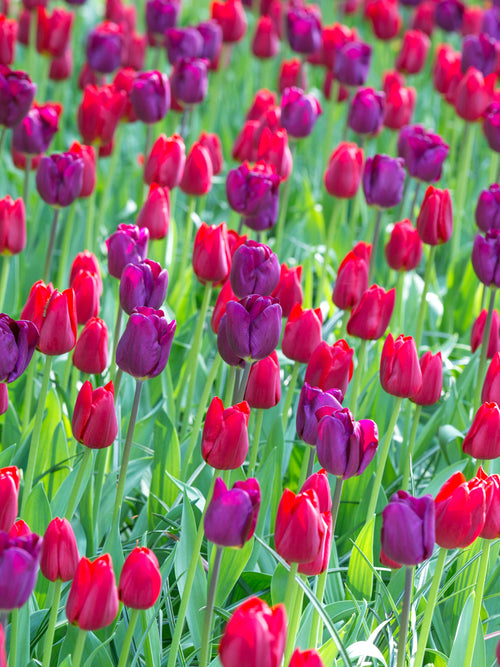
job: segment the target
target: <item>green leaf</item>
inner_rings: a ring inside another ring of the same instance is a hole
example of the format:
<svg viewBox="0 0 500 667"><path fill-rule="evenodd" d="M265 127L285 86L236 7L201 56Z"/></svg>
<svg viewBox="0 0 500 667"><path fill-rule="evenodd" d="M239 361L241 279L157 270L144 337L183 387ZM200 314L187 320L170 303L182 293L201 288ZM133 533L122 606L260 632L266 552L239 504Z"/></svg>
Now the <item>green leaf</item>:
<svg viewBox="0 0 500 667"><path fill-rule="evenodd" d="M284 601L285 594L289 572L280 564L278 564L275 569L274 573L271 580L271 594L273 605Z"/></svg>
<svg viewBox="0 0 500 667"><path fill-rule="evenodd" d="M375 521L373 517L363 528L356 541L350 557L347 580L347 585L351 590L356 599L361 599L370 600L372 596L373 582L373 547L374 527Z"/></svg>
<svg viewBox="0 0 500 667"><path fill-rule="evenodd" d="M173 477L178 477L180 469L180 453L178 436L173 424L166 413L161 411L154 426L153 437L154 450L152 468L152 475L148 507L149 524L152 528L155 524L154 514L164 514L164 505L170 507L176 499L179 492L178 488L165 473L166 469Z"/></svg>
<svg viewBox="0 0 500 667"><path fill-rule="evenodd" d="M459 622L449 659L448 667L463 667L464 658L468 641L470 630L474 600L474 593L471 593L468 597L464 605ZM480 667L479 663L474 662L474 667Z"/></svg>
<svg viewBox="0 0 500 667"><path fill-rule="evenodd" d="M54 517L58 516L63 517L66 511L71 491L75 483L76 478L78 474L78 469L81 462L76 458L72 460L74 466L69 475L67 475L60 485L51 503L52 513ZM77 503L76 508L79 505L82 495L88 484L92 471L91 465L89 465L81 485L81 487L77 497Z"/></svg>
<svg viewBox="0 0 500 667"><path fill-rule="evenodd" d="M33 532L43 535L47 527L51 520L51 515L50 506L42 483L40 481L32 490L27 500L24 519L30 527Z"/></svg>
<svg viewBox="0 0 500 667"><path fill-rule="evenodd" d="M241 549L228 548L224 548L221 561L220 571L220 575L218 579L215 601L215 606L223 606L223 604L238 580L250 557L253 548L254 540L250 538ZM216 549L212 549L212 555L210 567L212 567Z"/></svg>

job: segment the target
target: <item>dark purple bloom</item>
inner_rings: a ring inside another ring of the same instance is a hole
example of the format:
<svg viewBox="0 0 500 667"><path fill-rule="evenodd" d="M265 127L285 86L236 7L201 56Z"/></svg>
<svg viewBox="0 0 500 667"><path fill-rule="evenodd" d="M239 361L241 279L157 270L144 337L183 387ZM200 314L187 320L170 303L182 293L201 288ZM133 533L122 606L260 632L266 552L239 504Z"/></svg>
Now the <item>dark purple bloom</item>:
<svg viewBox="0 0 500 667"><path fill-rule="evenodd" d="M292 50L298 53L305 54L311 54L317 51L321 45L321 29L320 16L317 8L310 6L299 6L288 9L286 20L287 37Z"/></svg>
<svg viewBox="0 0 500 667"><path fill-rule="evenodd" d="M468 35L464 37L462 46L461 67L462 74L465 74L469 67L473 67L480 71L486 76L498 70L499 62L499 54L500 48L496 39L484 33L477 35Z"/></svg>
<svg viewBox="0 0 500 667"><path fill-rule="evenodd" d="M174 66L170 78L170 82L175 99L187 105L197 104L203 101L206 95L208 87L208 83L207 60L199 58L180 58Z"/></svg>
<svg viewBox="0 0 500 667"><path fill-rule="evenodd" d="M58 129L58 122L59 114L58 109L55 105L49 104L32 108L20 123L14 127L12 140L14 149L20 152L30 155L37 155L46 152L53 137Z"/></svg>
<svg viewBox="0 0 500 667"><path fill-rule="evenodd" d="M488 286L493 285L500 288L500 229L490 229L486 234L486 238L478 234L475 239L471 257L474 270L477 276L482 283Z"/></svg>
<svg viewBox="0 0 500 667"><path fill-rule="evenodd" d="M169 358L170 350L176 327L176 321L172 320L169 324L162 311L147 307L139 307L132 311L123 334L119 340L116 352L116 362L119 368L138 379L146 379L155 377L163 371Z"/></svg>
<svg viewBox="0 0 500 667"><path fill-rule="evenodd" d="M258 231L271 228L277 222L279 201L279 185L281 180L274 167L263 162L258 162L251 168L247 162L238 167L229 171L226 182L226 194L230 207L244 217L245 224L253 230Z"/></svg>
<svg viewBox="0 0 500 667"><path fill-rule="evenodd" d="M0 125L11 128L20 123L28 113L35 96L36 86L25 72L19 71L12 71L8 66L0 65Z"/></svg>
<svg viewBox="0 0 500 667"><path fill-rule="evenodd" d="M404 160L401 158L391 158L390 156L382 154L376 154L373 158L369 157L366 161L363 176L363 189L367 203L371 205L383 208L390 208L400 203L402 197L405 174L404 167Z"/></svg>
<svg viewBox="0 0 500 667"><path fill-rule="evenodd" d="M449 152L449 146L445 144L439 135L427 130L421 125L407 125L400 132L398 140L398 155L404 159L404 165L412 177L428 183L437 181L441 178L442 165Z"/></svg>
<svg viewBox="0 0 500 667"><path fill-rule="evenodd" d="M404 491L399 491L391 497L391 500L382 513L381 543L383 554L396 563L409 566L418 564L431 556L435 541L435 512L434 501L431 495L425 495L420 498L413 497Z"/></svg>
<svg viewBox="0 0 500 667"><path fill-rule="evenodd" d="M486 34L490 36L496 40L500 40L500 7L494 6L483 12L483 17L481 29L481 32Z"/></svg>
<svg viewBox="0 0 500 667"><path fill-rule="evenodd" d="M360 134L375 135L381 130L383 124L386 94L383 92L376 91L372 88L360 88L351 100L348 117L348 126L355 132Z"/></svg>
<svg viewBox="0 0 500 667"><path fill-rule="evenodd" d="M6 532L0 532L0 611L7 612L22 607L28 600L35 586L41 554L42 538L34 533L21 537L9 538Z"/></svg>
<svg viewBox="0 0 500 667"><path fill-rule="evenodd" d="M320 465L333 475L347 479L361 474L372 460L375 455L378 445L378 429L376 424L371 420L354 421L352 414L347 408L335 411L322 417L318 425L317 454Z"/></svg>
<svg viewBox="0 0 500 667"><path fill-rule="evenodd" d="M15 321L5 314L1 312L0 317L0 382L5 382L9 383L15 380L23 373L30 362L39 340L39 332L34 323L28 320Z"/></svg>
<svg viewBox="0 0 500 667"><path fill-rule="evenodd" d="M359 86L364 84L368 76L372 50L371 46L363 42L353 41L347 43L335 52L334 69L334 76L340 83L346 86Z"/></svg>
<svg viewBox="0 0 500 667"><path fill-rule="evenodd" d="M217 335L217 345L218 351L222 359L229 365L243 368L245 364L245 360L240 356L236 355L233 351L229 343L227 333L227 318L225 312L220 320Z"/></svg>
<svg viewBox="0 0 500 667"><path fill-rule="evenodd" d="M220 52L222 45L222 30L219 24L214 20L210 20L205 22L201 22L196 28L202 37L203 41L202 51L201 49L200 57L208 59L211 62L217 58Z"/></svg>
<svg viewBox="0 0 500 667"><path fill-rule="evenodd" d="M440 0L436 6L434 17L435 19L435 23L443 30L447 32L459 32L462 26L465 5L459 0Z"/></svg>
<svg viewBox="0 0 500 667"><path fill-rule="evenodd" d="M490 148L496 152L500 153L500 105L498 102L494 102L488 106L483 117L483 130Z"/></svg>
<svg viewBox="0 0 500 667"><path fill-rule="evenodd" d="M109 274L119 279L125 266L130 263L136 264L143 261L146 257L149 237L149 232L147 228L140 228L135 225L119 224L116 232L109 237L106 242L108 253L108 268Z"/></svg>
<svg viewBox="0 0 500 667"><path fill-rule="evenodd" d="M166 295L168 283L168 273L166 269L162 270L159 263L145 258L143 262L127 264L121 274L119 294L121 307L126 313L130 315L133 309L142 306L146 306L156 309L160 308L164 301Z"/></svg>
<svg viewBox="0 0 500 667"><path fill-rule="evenodd" d="M189 27L174 28L167 29L165 34L166 42L167 54L169 62L174 65L182 58L197 58L201 57L204 44L203 37L197 28Z"/></svg>
<svg viewBox="0 0 500 667"><path fill-rule="evenodd" d="M302 138L307 136L311 133L316 122L319 116L322 112L319 102L313 95L307 94L301 89L296 87L290 87L285 90L282 96L281 105L281 124L290 136L294 138Z"/></svg>
<svg viewBox="0 0 500 667"><path fill-rule="evenodd" d="M152 45L164 44L164 35L166 30L175 26L180 9L180 2L177 0L148 0L146 4L146 23L148 36Z"/></svg>
<svg viewBox="0 0 500 667"><path fill-rule="evenodd" d="M251 294L270 295L277 285L280 277L280 265L276 254L266 245L249 239L242 245L238 247L233 256L231 264L230 279L232 290L239 299Z"/></svg>
<svg viewBox="0 0 500 667"><path fill-rule="evenodd" d="M314 387L305 382L301 391L297 410L296 423L296 427L299 438L308 444L314 446L317 444L318 432L318 424L322 417L342 408L343 394L337 389L331 389L324 391L317 387Z"/></svg>
<svg viewBox="0 0 500 667"><path fill-rule="evenodd" d="M236 482L230 491L220 477L215 480L214 490L204 520L205 534L208 540L219 546L232 547L242 547L253 535L257 521L261 497L259 482L253 478Z"/></svg>
<svg viewBox="0 0 500 667"><path fill-rule="evenodd" d="M122 29L116 24L109 21L105 21L91 30L87 38L86 55L88 63L93 70L99 73L108 74L116 70L120 65L124 46Z"/></svg>
<svg viewBox="0 0 500 667"><path fill-rule="evenodd" d="M278 344L281 332L282 322L282 310L277 299L267 296L260 296L254 294L237 301L228 301L226 308L226 316L227 339L234 354L244 359L253 361L263 359L271 354Z"/></svg>
<svg viewBox="0 0 500 667"><path fill-rule="evenodd" d="M42 157L36 173L36 187L43 200L50 205L58 207L66 207L73 203L79 195L82 187L84 166L84 161L73 152L65 152Z"/></svg>
<svg viewBox="0 0 500 667"><path fill-rule="evenodd" d="M482 231L487 232L491 229L500 229L500 185L494 183L489 188L482 191L479 196L475 212L475 220L477 225Z"/></svg>
<svg viewBox="0 0 500 667"><path fill-rule="evenodd" d="M167 77L160 72L156 70L139 73L136 77L129 94L131 103L135 113L139 120L149 124L155 123L164 118L170 107L170 85Z"/></svg>

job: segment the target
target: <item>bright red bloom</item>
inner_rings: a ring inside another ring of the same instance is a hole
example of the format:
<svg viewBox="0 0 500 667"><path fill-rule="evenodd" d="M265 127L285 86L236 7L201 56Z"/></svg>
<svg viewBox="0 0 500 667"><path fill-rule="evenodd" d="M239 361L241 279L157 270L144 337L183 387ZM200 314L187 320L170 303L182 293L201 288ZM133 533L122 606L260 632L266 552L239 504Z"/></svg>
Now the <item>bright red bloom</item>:
<svg viewBox="0 0 500 667"><path fill-rule="evenodd" d="M75 535L69 521L65 518L56 517L49 524L43 538L40 568L44 576L50 581L60 580L64 582L70 581L75 575L79 560L78 548Z"/></svg>
<svg viewBox="0 0 500 667"><path fill-rule="evenodd" d="M15 466L0 468L0 531L7 532L13 527L18 511L18 499L20 478L19 473L19 469Z"/></svg>
<svg viewBox="0 0 500 667"><path fill-rule="evenodd" d="M107 366L108 354L108 331L106 323L101 319L97 317L93 317L87 321L79 336L74 349L72 362L74 366L84 373L100 374L104 372Z"/></svg>
<svg viewBox="0 0 500 667"><path fill-rule="evenodd" d="M84 167L83 174L83 180L82 187L80 191L79 197L88 197L93 191L95 187L96 177L96 158L94 146L88 146L84 144L80 144L78 141L74 141L69 148L69 152L75 154L83 160Z"/></svg>
<svg viewBox="0 0 500 667"><path fill-rule="evenodd" d="M385 247L385 254L388 265L393 269L398 271L401 270L409 271L415 268L419 265L422 255L423 245L417 230L413 226L409 219L405 219L399 222L396 222L391 232L390 238Z"/></svg>
<svg viewBox="0 0 500 667"><path fill-rule="evenodd" d="M377 340L383 336L389 324L393 312L395 300L395 290L394 288L386 292L383 288L373 284L369 289L364 292L358 302L354 307L347 325L347 332L351 335L367 340Z"/></svg>
<svg viewBox="0 0 500 667"><path fill-rule="evenodd" d="M66 615L69 622L83 630L98 630L111 624L115 618L118 611L119 601L110 554L104 554L92 562L85 557L80 560L71 587L66 606Z"/></svg>
<svg viewBox="0 0 500 667"><path fill-rule="evenodd" d="M408 30L403 37L401 48L396 59L396 70L410 74L414 74L420 72L424 66L427 58L430 47L430 39L425 33L419 30Z"/></svg>
<svg viewBox="0 0 500 667"><path fill-rule="evenodd" d="M331 346L325 341L321 342L313 353L310 359L306 370L305 381L312 386L317 387L325 391L332 388L338 388L344 395L353 373L353 357L354 351L349 346L345 340L341 339Z"/></svg>
<svg viewBox="0 0 500 667"><path fill-rule="evenodd" d="M280 40L271 17L263 15L259 17L251 44L252 52L257 58L266 59L272 58L278 54L280 49Z"/></svg>
<svg viewBox="0 0 500 667"><path fill-rule="evenodd" d="M99 278L95 273L85 270L80 270L74 277L71 286L74 291L78 324L86 324L89 319L98 317L100 304L100 293L101 287Z"/></svg>
<svg viewBox="0 0 500 667"><path fill-rule="evenodd" d="M149 190L148 195L137 216L136 223L139 227L146 227L149 231L149 237L152 239L161 239L166 237L169 229L170 215L170 199L169 188L160 186L156 183L151 183Z"/></svg>
<svg viewBox="0 0 500 667"><path fill-rule="evenodd" d="M452 203L448 189L441 190L431 185L427 188L417 220L416 225L418 233L423 242L430 245L437 245L447 242L451 236L453 229L453 218Z"/></svg>
<svg viewBox="0 0 500 667"><path fill-rule="evenodd" d="M244 399L251 408L262 409L268 409L273 407L279 403L281 396L281 384L279 360L275 350L269 356L254 363L251 368L245 391Z"/></svg>
<svg viewBox="0 0 500 667"><path fill-rule="evenodd" d="M283 312L283 317L288 317L294 304L297 303L302 304L303 298L303 294L301 284L302 266L293 267L289 268L286 263L282 263L280 270L280 279L278 285L271 294L272 297L278 298Z"/></svg>
<svg viewBox="0 0 500 667"><path fill-rule="evenodd" d="M325 530L324 517L320 511L318 495L312 489L295 494L286 488L283 493L278 508L275 527L275 548L279 555L289 562L308 563L315 560L321 549Z"/></svg>
<svg viewBox="0 0 500 667"><path fill-rule="evenodd" d="M60 57L64 55L70 43L71 32L74 16L73 12L69 12L61 8L56 8L50 15L44 7L38 7L38 15L37 19L33 16L30 20L37 20L37 37L36 48L39 53L56 57Z"/></svg>
<svg viewBox="0 0 500 667"><path fill-rule="evenodd" d="M29 319L36 325L40 332L39 349L46 355L59 355L69 351L75 347L77 331L77 321L75 295L73 289L66 290L61 293L54 289L51 283L45 285L42 281L38 281L31 289L30 294L21 314L21 319Z"/></svg>
<svg viewBox="0 0 500 667"><path fill-rule="evenodd" d="M118 590L119 598L125 606L135 609L148 609L155 604L160 594L162 579L157 558L149 548L136 546L124 562L119 581Z"/></svg>
<svg viewBox="0 0 500 667"><path fill-rule="evenodd" d="M323 321L321 309L302 309L301 305L296 303L292 308L285 326L282 342L282 350L284 355L289 359L303 363L308 363L313 353L321 342L322 336L322 325Z"/></svg>
<svg viewBox="0 0 500 667"><path fill-rule="evenodd" d="M416 394L422 386L422 375L414 339L410 336L399 335L395 341L390 333L385 341L382 352L380 370L380 380L383 388L386 392L395 396L408 398Z"/></svg>
<svg viewBox="0 0 500 667"><path fill-rule="evenodd" d="M451 87L456 87L461 76L461 54L448 45L442 45L437 49L433 69L433 76L434 86L437 91L443 95L449 96Z"/></svg>
<svg viewBox="0 0 500 667"><path fill-rule="evenodd" d="M109 144L112 140L117 126L125 109L126 103L126 93L117 89L114 85L110 84L102 87L91 85L86 86L81 104L78 109L78 127L85 143L101 146Z"/></svg>
<svg viewBox="0 0 500 667"><path fill-rule="evenodd" d="M303 651L298 648L294 652L289 663L289 667L324 667L324 664L318 652L314 649L307 650Z"/></svg>
<svg viewBox="0 0 500 667"><path fill-rule="evenodd" d="M0 13L0 65L11 65L15 58L15 50L18 31L18 24L16 20L7 18Z"/></svg>
<svg viewBox="0 0 500 667"><path fill-rule="evenodd" d="M463 452L477 459L483 459L490 460L500 457L500 407L495 403L483 403L477 412L462 445Z"/></svg>
<svg viewBox="0 0 500 667"><path fill-rule="evenodd" d="M401 29L402 25L402 19L398 9L398 5L397 0L370 0L365 11L365 16L371 21L373 30L377 38L384 40L389 40L395 37Z"/></svg>
<svg viewBox="0 0 500 667"><path fill-rule="evenodd" d="M475 478L467 482L462 472L456 472L442 487L435 499L435 513L436 523L435 527L437 544L445 549L464 548L473 543L483 529L486 515L486 495L484 483Z"/></svg>
<svg viewBox="0 0 500 667"><path fill-rule="evenodd" d="M0 200L0 254L7 255L18 254L23 250L26 244L26 218L24 202L21 198L14 200L8 195Z"/></svg>
<svg viewBox="0 0 500 667"><path fill-rule="evenodd" d="M360 184L363 171L364 155L363 149L356 144L342 141L335 149L330 156L328 165L323 176L324 185L330 195L340 198L352 198L358 190Z"/></svg>
<svg viewBox="0 0 500 667"><path fill-rule="evenodd" d="M203 221L195 236L193 252L193 270L198 280L203 284L208 282L215 283L221 283L228 277L231 264L231 258L229 249L226 223L209 226Z"/></svg>
<svg viewBox="0 0 500 667"><path fill-rule="evenodd" d="M219 470L230 470L238 468L245 460L248 450L248 424L250 413L250 408L246 401L224 409L222 400L214 396L208 409L203 430L201 447L204 460L213 467Z"/></svg>
<svg viewBox="0 0 500 667"><path fill-rule="evenodd" d="M212 162L208 150L198 142L195 142L191 148L186 160L182 177L179 186L182 191L188 195L201 196L207 194L210 190L212 186L213 171Z"/></svg>
<svg viewBox="0 0 500 667"><path fill-rule="evenodd" d="M441 351L433 356L430 350L422 355L419 362L422 374L422 388L410 399L418 405L433 405L440 399L443 381L443 373Z"/></svg>
<svg viewBox="0 0 500 667"><path fill-rule="evenodd" d="M360 242L348 253L339 266L332 296L333 303L339 308L345 310L351 309L359 300L368 287L368 274L371 249L371 244Z"/></svg>
<svg viewBox="0 0 500 667"><path fill-rule="evenodd" d="M496 74L492 73L485 77L481 72L473 67L469 68L458 85L456 92L455 107L457 113L460 117L469 122L477 121L481 119L488 106L493 100L493 93L496 80Z"/></svg>
<svg viewBox="0 0 500 667"><path fill-rule="evenodd" d="M404 84L397 81L386 76L384 83L384 91L386 95L383 124L390 129L398 130L411 122L415 107L417 94L415 88L411 87L405 87Z"/></svg>
<svg viewBox="0 0 500 667"><path fill-rule="evenodd" d="M93 391L91 383L87 380L81 388L76 401L72 421L72 431L76 440L87 447L94 449L100 449L110 446L116 437L118 430L114 400L114 388L112 382Z"/></svg>
<svg viewBox="0 0 500 667"><path fill-rule="evenodd" d="M240 0L227 0L223 2L219 0L213 0L211 7L211 16L220 26L222 30L223 43L232 43L240 41L244 37L247 27L247 21L244 9Z"/></svg>
<svg viewBox="0 0 500 667"><path fill-rule="evenodd" d="M491 359L496 353L500 351L500 316L496 308L493 312L493 314L487 350L487 359ZM485 307L481 312L473 324L471 332L471 352L474 353L483 342L484 332L487 316L487 310Z"/></svg>

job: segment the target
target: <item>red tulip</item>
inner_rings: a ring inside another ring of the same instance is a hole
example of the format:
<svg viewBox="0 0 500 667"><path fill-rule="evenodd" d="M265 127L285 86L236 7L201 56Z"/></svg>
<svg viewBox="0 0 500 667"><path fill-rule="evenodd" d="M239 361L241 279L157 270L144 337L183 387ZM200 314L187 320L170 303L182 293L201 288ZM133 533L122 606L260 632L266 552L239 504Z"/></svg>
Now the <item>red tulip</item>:
<svg viewBox="0 0 500 667"><path fill-rule="evenodd" d="M225 409L220 398L214 396L208 409L203 430L201 447L204 460L213 467L219 470L230 470L238 468L245 460L248 450L248 424L250 413L250 407L246 401Z"/></svg>
<svg viewBox="0 0 500 667"><path fill-rule="evenodd" d="M443 373L441 351L434 355L429 351L422 355L419 362L422 374L422 388L415 394L410 399L418 405L433 405L440 399L443 381Z"/></svg>
<svg viewBox="0 0 500 667"><path fill-rule="evenodd" d="M206 148L202 146L199 142L195 142L191 148L186 160L182 177L179 186L182 191L188 195L201 196L207 194L210 190L212 186L213 170L210 155Z"/></svg>
<svg viewBox="0 0 500 667"><path fill-rule="evenodd" d="M324 531L324 518L320 512L318 496L314 490L308 490L295 495L290 489L285 489L278 507L275 528L275 547L278 554L288 562L309 563L316 559L321 549Z"/></svg>
<svg viewBox="0 0 500 667"><path fill-rule="evenodd" d="M14 466L0 468L0 531L9 532L13 525L18 512L18 500L20 477L18 468Z"/></svg>
<svg viewBox="0 0 500 667"><path fill-rule="evenodd" d="M485 77L481 72L473 67L469 68L458 85L456 92L455 108L458 115L465 120L469 122L477 121L481 119L486 109L493 99L493 92L496 80L496 74L492 73Z"/></svg>
<svg viewBox="0 0 500 667"><path fill-rule="evenodd" d="M418 233L423 242L430 245L437 245L447 242L451 236L453 229L453 216L452 205L450 195L447 189L442 190L430 185L427 189L421 206L416 225Z"/></svg>
<svg viewBox="0 0 500 667"><path fill-rule="evenodd" d="M368 287L368 273L371 250L371 245L363 242L360 242L348 253L339 266L332 296L333 303L339 308L346 310L352 308L359 300Z"/></svg>
<svg viewBox="0 0 500 667"><path fill-rule="evenodd" d="M328 165L324 173L323 178L324 184L327 191L330 195L340 198L352 198L358 190L360 184L363 171L364 155L363 149L354 144L342 141L337 147L330 156Z"/></svg>
<svg viewBox="0 0 500 667"><path fill-rule="evenodd" d="M484 459L489 460L494 459L500 456L500 411L499 406L495 403L483 403L480 407L475 416L472 424L463 441L462 448L464 452L477 459Z"/></svg>
<svg viewBox="0 0 500 667"><path fill-rule="evenodd" d="M317 387L325 391L332 388L338 388L344 395L353 372L353 362L352 360L354 351L349 346L345 340L342 339L330 346L325 341L321 342L312 355L308 364L305 375L305 381L312 386Z"/></svg>
<svg viewBox="0 0 500 667"><path fill-rule="evenodd" d="M251 408L262 409L268 409L273 407L279 403L281 396L281 387L280 368L277 354L275 350L269 356L254 363L251 368L245 391L244 399Z"/></svg>
<svg viewBox="0 0 500 667"><path fill-rule="evenodd" d="M118 590L119 598L125 606L135 609L148 609L155 604L160 594L162 579L157 558L149 548L136 546L124 562L119 581Z"/></svg>
<svg viewBox="0 0 500 667"><path fill-rule="evenodd" d="M494 402L500 405L500 352L496 352L493 357L488 368L484 382L481 395L481 400L483 403L488 402Z"/></svg>
<svg viewBox="0 0 500 667"><path fill-rule="evenodd" d="M106 369L108 357L108 330L105 321L95 316L87 321L78 338L73 354L72 364L83 373L96 374L102 374Z"/></svg>
<svg viewBox="0 0 500 667"><path fill-rule="evenodd" d="M436 535L436 543L445 549L464 548L472 544L479 535L484 527L486 512L486 495L484 482L475 478L467 482L462 472L456 472L442 487L435 499Z"/></svg>
<svg viewBox="0 0 500 667"><path fill-rule="evenodd" d="M151 239L162 239L166 237L169 229L170 215L170 197L168 188L160 186L156 183L151 183L147 198L139 212L136 221L137 226L147 228Z"/></svg>
<svg viewBox="0 0 500 667"><path fill-rule="evenodd" d="M180 135L175 134L171 137L167 138L165 134L161 134L153 145L149 156L146 156L146 161L144 173L144 179L147 184L157 183L158 185L172 189L180 184L186 160L184 141Z"/></svg>
<svg viewBox="0 0 500 667"><path fill-rule="evenodd" d="M195 236L193 252L193 270L198 280L203 284L208 282L215 283L221 283L228 277L231 264L231 258L229 248L226 223L209 226L203 221Z"/></svg>
<svg viewBox="0 0 500 667"><path fill-rule="evenodd" d="M114 400L114 388L112 382L93 391L91 383L87 381L81 386L75 405L72 421L72 431L76 440L87 447L94 449L100 449L110 446L116 437L118 430Z"/></svg>
<svg viewBox="0 0 500 667"><path fill-rule="evenodd" d="M321 309L302 309L301 305L296 303L292 308L285 327L282 342L282 350L284 355L289 359L303 363L308 363L312 354L321 342L322 326L323 319Z"/></svg>
<svg viewBox="0 0 500 667"><path fill-rule="evenodd" d="M410 74L415 74L421 71L425 64L430 47L430 39L425 33L419 30L408 30L403 37L401 48L396 59L396 66L397 70Z"/></svg>
<svg viewBox="0 0 500 667"><path fill-rule="evenodd" d="M347 332L351 335L367 340L377 340L383 336L391 319L394 307L395 299L395 290L394 288L386 292L383 288L373 284L368 290L363 293L359 301L354 307L347 325Z"/></svg>
<svg viewBox="0 0 500 667"><path fill-rule="evenodd" d="M289 268L286 263L282 263L280 270L280 279L278 285L274 290L271 295L279 300L283 313L283 317L288 317L294 304L297 303L302 304L303 296L301 285L302 266Z"/></svg>
<svg viewBox="0 0 500 667"><path fill-rule="evenodd" d="M48 580L53 582L57 580L65 582L70 581L75 575L79 560L78 548L75 535L69 521L65 518L56 517L49 524L43 538L40 568L43 574Z"/></svg>
<svg viewBox="0 0 500 667"><path fill-rule="evenodd" d="M98 630L111 624L115 618L118 611L119 601L110 554L104 554L92 562L84 556L79 563L70 590L66 605L66 615L69 622L83 630Z"/></svg>
<svg viewBox="0 0 500 667"><path fill-rule="evenodd" d="M493 314L487 350L487 359L491 359L496 353L500 351L500 316L496 308L493 312ZM474 353L483 342L484 332L487 316L487 309L483 309L473 324L471 332L471 352Z"/></svg>
<svg viewBox="0 0 500 667"><path fill-rule="evenodd" d="M417 230L407 218L399 222L396 222L393 228L388 242L385 247L385 254L388 265L393 269L398 271L401 270L409 271L417 267L421 260L423 245Z"/></svg>
<svg viewBox="0 0 500 667"><path fill-rule="evenodd" d="M11 255L20 253L24 248L26 244L26 218L24 202L21 198L14 200L8 195L0 200L0 254L5 255Z"/></svg>
<svg viewBox="0 0 500 667"><path fill-rule="evenodd" d="M386 392L395 396L408 398L416 394L422 386L422 374L414 340L411 336L405 337L401 335L394 340L392 334L388 334L382 350L380 369L380 380L383 388Z"/></svg>

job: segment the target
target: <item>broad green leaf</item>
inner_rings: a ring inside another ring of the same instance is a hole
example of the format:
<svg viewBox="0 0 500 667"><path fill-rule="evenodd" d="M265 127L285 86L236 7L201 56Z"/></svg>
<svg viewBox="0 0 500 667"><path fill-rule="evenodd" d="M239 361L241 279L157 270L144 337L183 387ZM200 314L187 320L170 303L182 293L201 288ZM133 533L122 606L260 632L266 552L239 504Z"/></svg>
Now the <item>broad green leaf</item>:
<svg viewBox="0 0 500 667"><path fill-rule="evenodd" d="M273 605L284 601L286 588L289 574L288 570L280 564L278 564L275 570L271 580L271 594Z"/></svg>
<svg viewBox="0 0 500 667"><path fill-rule="evenodd" d="M375 520L373 517L363 528L354 545L349 562L347 581L347 585L351 590L356 599L361 599L370 600L372 596L373 582L373 548L374 526Z"/></svg>
<svg viewBox="0 0 500 667"><path fill-rule="evenodd" d="M32 531L40 535L44 534L47 527L51 520L51 515L50 506L43 485L39 482L32 490L27 500L24 519L30 527Z"/></svg>
<svg viewBox="0 0 500 667"><path fill-rule="evenodd" d="M65 515L66 510L71 491L75 483L76 478L78 474L78 468L82 461L75 457L72 461L73 468L60 485L51 503L52 515L61 517ZM77 500L77 508L79 504L83 493L89 482L92 471L90 465L89 465L81 485Z"/></svg>
<svg viewBox="0 0 500 667"><path fill-rule="evenodd" d="M430 664L436 667L448 667L448 660L446 656L438 651L434 650L426 649L424 660L424 665L428 665Z"/></svg>
<svg viewBox="0 0 500 667"><path fill-rule="evenodd" d="M471 593L467 598L460 616L458 626L449 659L448 667L463 667L464 658L471 627L472 614L474 601L474 593ZM474 667L481 667L480 663L473 662Z"/></svg>
<svg viewBox="0 0 500 667"><path fill-rule="evenodd" d="M238 580L250 557L254 544L254 540L250 538L241 549L224 548L221 561L220 570L220 574L218 579L215 600L215 606L222 606ZM213 565L213 560L215 556L215 549L213 549L210 564L211 568Z"/></svg>
<svg viewBox="0 0 500 667"><path fill-rule="evenodd" d="M178 488L165 473L166 469L173 477L178 477L180 469L180 453L178 436L174 426L165 412L161 411L158 416L153 430L153 444L154 450L152 468L152 477L148 505L149 524L152 528L156 523L153 514L163 514L165 505L170 507L175 500L179 492Z"/></svg>
<svg viewBox="0 0 500 667"><path fill-rule="evenodd" d="M146 663L152 667L159 667L161 654L161 646L158 628L158 623L155 617L157 616L157 611L153 608L144 611L141 615L141 628L142 632L139 636L144 637L144 645L143 647L145 656L147 656Z"/></svg>

